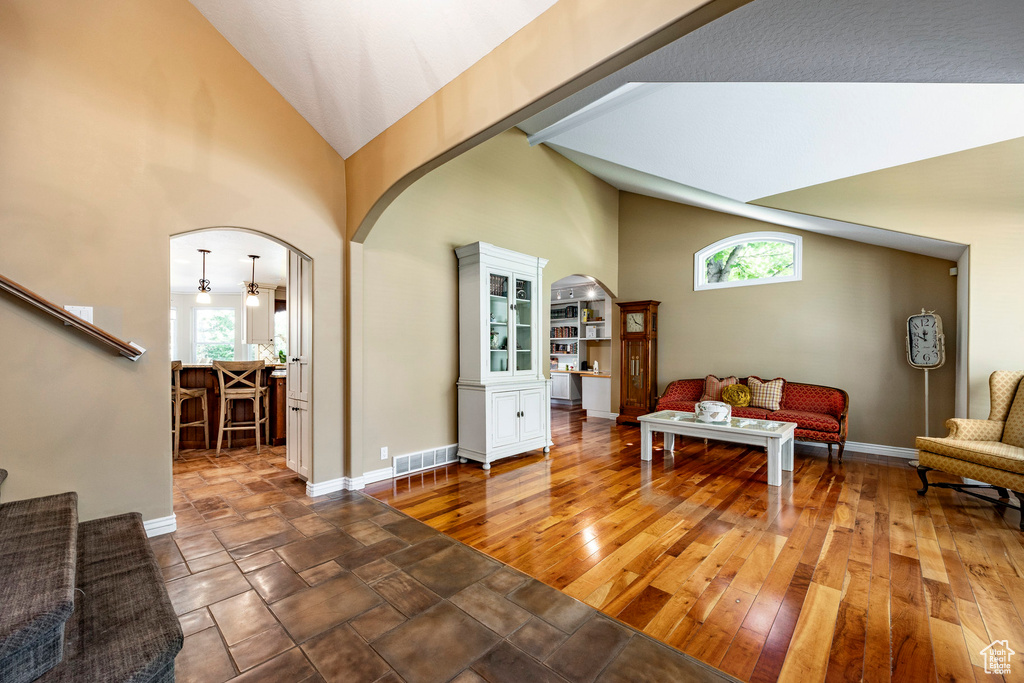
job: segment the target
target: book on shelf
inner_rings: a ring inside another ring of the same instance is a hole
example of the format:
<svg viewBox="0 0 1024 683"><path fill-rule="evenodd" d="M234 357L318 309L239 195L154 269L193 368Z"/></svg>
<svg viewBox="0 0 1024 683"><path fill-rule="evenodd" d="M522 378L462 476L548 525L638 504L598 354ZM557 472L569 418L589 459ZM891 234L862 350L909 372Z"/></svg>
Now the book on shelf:
<svg viewBox="0 0 1024 683"><path fill-rule="evenodd" d="M489 282L490 288L490 294L496 296L507 296L507 277L499 275L491 274Z"/></svg>

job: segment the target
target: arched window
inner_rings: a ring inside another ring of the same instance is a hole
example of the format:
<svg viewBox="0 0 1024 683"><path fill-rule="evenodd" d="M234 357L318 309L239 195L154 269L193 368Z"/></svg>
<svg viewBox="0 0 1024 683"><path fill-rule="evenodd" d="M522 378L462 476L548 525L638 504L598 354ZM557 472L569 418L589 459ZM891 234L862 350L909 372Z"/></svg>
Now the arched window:
<svg viewBox="0 0 1024 683"><path fill-rule="evenodd" d="M694 291L722 288L795 281L801 280L802 238L795 234L770 232L757 232L738 235L714 243L696 253L694 263Z"/></svg>

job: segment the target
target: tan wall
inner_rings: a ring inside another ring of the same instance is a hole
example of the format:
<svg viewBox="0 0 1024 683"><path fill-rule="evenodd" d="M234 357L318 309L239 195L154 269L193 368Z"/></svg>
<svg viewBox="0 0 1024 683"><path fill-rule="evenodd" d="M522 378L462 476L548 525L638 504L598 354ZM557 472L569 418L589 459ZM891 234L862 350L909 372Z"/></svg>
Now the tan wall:
<svg viewBox="0 0 1024 683"><path fill-rule="evenodd" d="M1020 297L1024 289L1024 270L1021 266L1024 243L1024 138L1017 139L848 178L758 200L759 204L957 242L970 245L969 318L969 415L978 418L987 417L989 403L987 379L993 370L1024 369L1024 317L1021 313Z"/></svg>
<svg viewBox="0 0 1024 683"><path fill-rule="evenodd" d="M708 374L773 377L844 388L851 396L849 440L910 448L923 426L923 373L909 367L905 360L905 320L923 306L936 310L944 319L949 363L931 374L931 433L940 433L942 421L952 414L954 397L955 279L947 274L952 262L766 224L747 219L623 192L620 197L620 300L660 299L659 360L659 394L672 379L702 377ZM797 282L693 292L693 254L701 249L731 235L764 230L795 233L803 236L803 279ZM612 400L617 405L617 385Z"/></svg>
<svg viewBox="0 0 1024 683"><path fill-rule="evenodd" d="M380 446L388 446L392 456L457 442L455 383L458 377L458 292L456 247L479 240L551 260L544 271L546 304L550 297L549 284L569 274L584 274L596 277L614 291L617 287L617 191L545 147L530 148L523 133L512 129L426 175L409 188L386 210L363 246L363 393L355 408L362 410L364 472L391 465L379 457Z"/></svg>
<svg viewBox="0 0 1024 683"><path fill-rule="evenodd" d="M0 272L58 302L95 306L95 323L149 349L137 364L115 356L7 296L0 296L0 319L6 362L0 390L0 466L11 470L2 492L5 500L77 489L82 519L137 509L149 520L171 514L171 477L168 346L169 236L209 225L245 226L281 237L314 258L315 338L315 479L331 479L341 475L342 357L341 271L345 213L343 161L189 3L178 0L82 0L64 3L7 0L0 13Z"/></svg>

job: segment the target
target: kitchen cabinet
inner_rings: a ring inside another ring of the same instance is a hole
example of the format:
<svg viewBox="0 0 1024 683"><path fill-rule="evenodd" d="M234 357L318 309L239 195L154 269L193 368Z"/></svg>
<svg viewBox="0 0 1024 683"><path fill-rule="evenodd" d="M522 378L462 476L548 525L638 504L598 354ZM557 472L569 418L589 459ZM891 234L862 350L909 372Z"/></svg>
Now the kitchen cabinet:
<svg viewBox="0 0 1024 683"><path fill-rule="evenodd" d="M548 260L478 242L455 249L459 260L459 286L460 374L457 386L459 413L459 456L461 461L476 460L489 470L491 461L536 449L548 450L550 446L550 384L541 370L541 352L546 339L542 338L543 269Z"/></svg>
<svg viewBox="0 0 1024 683"><path fill-rule="evenodd" d="M219 386L216 373L209 365L188 364L183 367L181 378L182 388L205 388L207 393L209 427L212 440L215 444L218 426L220 422L220 401ZM285 415L286 411L284 393L281 389L282 378L272 376L282 371L280 366L268 365L261 379L261 385L270 387L270 444L276 446L286 443ZM182 428L180 446L181 450L206 448L202 427ZM237 423L254 421L252 401L233 401L231 405L231 419ZM182 423L203 420L200 401L186 401L182 406ZM255 444L255 434L250 431L238 431L232 435L232 447L247 447ZM261 443L265 439L261 433Z"/></svg>
<svg viewBox="0 0 1024 683"><path fill-rule="evenodd" d="M242 344L273 344L275 331L274 311L276 286L257 283L259 290L259 305L251 307L246 305L247 292L243 289L242 295Z"/></svg>
<svg viewBox="0 0 1024 683"><path fill-rule="evenodd" d="M552 390L551 397L554 402L565 404L578 404L581 400L581 386L579 378L577 374L573 372L563 372L551 370Z"/></svg>
<svg viewBox="0 0 1024 683"><path fill-rule="evenodd" d="M296 252L290 251L287 290L288 299L287 308L289 317L288 360L286 367L287 432L286 466L308 480L312 469L312 405L313 399L311 366L312 354L312 261Z"/></svg>

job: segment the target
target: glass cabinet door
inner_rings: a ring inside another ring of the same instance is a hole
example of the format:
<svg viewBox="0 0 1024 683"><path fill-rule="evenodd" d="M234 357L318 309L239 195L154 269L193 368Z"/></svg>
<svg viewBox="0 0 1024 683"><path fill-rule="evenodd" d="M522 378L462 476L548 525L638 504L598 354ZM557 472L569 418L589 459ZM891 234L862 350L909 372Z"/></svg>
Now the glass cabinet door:
<svg viewBox="0 0 1024 683"><path fill-rule="evenodd" d="M510 318L511 305L510 298L515 293L510 291L512 278L508 273L490 272L488 276L489 298L489 319L487 344L489 348L489 369L492 374L512 373L514 360L510 357L510 334L514 338L511 325L513 321Z"/></svg>
<svg viewBox="0 0 1024 683"><path fill-rule="evenodd" d="M534 309L538 304L536 300L536 289L534 280L517 274L514 278L515 283L514 302L514 314L515 329L514 333L515 347L515 372L530 372L536 370L533 366L534 351L533 346L534 329L532 323Z"/></svg>

